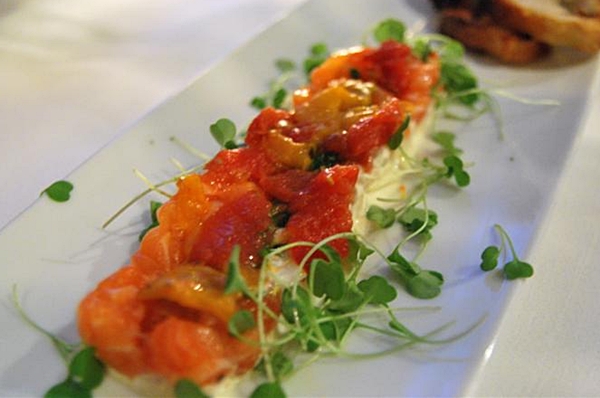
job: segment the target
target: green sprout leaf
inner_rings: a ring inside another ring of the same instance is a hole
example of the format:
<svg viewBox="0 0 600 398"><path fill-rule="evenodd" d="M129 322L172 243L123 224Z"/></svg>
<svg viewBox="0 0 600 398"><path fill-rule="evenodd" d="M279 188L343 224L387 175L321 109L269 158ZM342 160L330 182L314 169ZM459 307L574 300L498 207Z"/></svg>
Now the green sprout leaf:
<svg viewBox="0 0 600 398"><path fill-rule="evenodd" d="M155 227L159 226L159 222L157 217L157 213L158 209L162 206L162 203L157 201L151 201L150 204L150 209L151 221L150 225L143 230L138 237L139 241L141 241L148 231Z"/></svg>
<svg viewBox="0 0 600 398"><path fill-rule="evenodd" d="M477 80L473 73L466 66L461 63L452 63L442 62L441 69L441 79L444 85L446 92L451 95L458 95L458 100L464 104L470 106L476 103L479 99L479 94L473 93L462 95L463 92L468 92L477 88L478 84Z"/></svg>
<svg viewBox="0 0 600 398"><path fill-rule="evenodd" d="M404 40L406 29L405 25L401 22L395 19L386 19L378 24L374 29L373 32L374 37L377 42L381 43L388 40L393 40L401 43L405 41Z"/></svg>
<svg viewBox="0 0 600 398"><path fill-rule="evenodd" d="M306 315L312 308L312 306L308 292L304 289L300 287L296 287L295 292L289 289L285 289L282 294L281 310L284 317L289 323L304 322Z"/></svg>
<svg viewBox="0 0 600 398"><path fill-rule="evenodd" d="M455 134L450 132L443 131L437 132L432 135L432 140L443 148L446 154L458 156L462 154L462 149L456 147L454 143L455 139Z"/></svg>
<svg viewBox="0 0 600 398"><path fill-rule="evenodd" d="M287 96L287 90L284 88L279 88L276 92L273 97L272 103L273 107L280 109L282 106Z"/></svg>
<svg viewBox="0 0 600 398"><path fill-rule="evenodd" d="M495 246L489 246L484 249L481 255L481 261L480 268L484 271L490 271L496 268L498 263L498 259L500 254L500 249Z"/></svg>
<svg viewBox="0 0 600 398"><path fill-rule="evenodd" d="M425 40L421 38L417 38L413 44L412 48L414 55L420 59L424 62L426 62L433 50L430 45L428 40Z"/></svg>
<svg viewBox="0 0 600 398"><path fill-rule="evenodd" d="M95 356L95 349L92 347L87 347L78 352L72 360L69 366L69 373L71 378L85 388L91 390L100 385L104 377L106 369L105 365Z"/></svg>
<svg viewBox="0 0 600 398"><path fill-rule="evenodd" d="M352 283L347 286L343 295L340 299L332 301L328 306L330 310L342 313L346 313L351 312L356 310L365 303L365 295L359 288L356 284Z"/></svg>
<svg viewBox="0 0 600 398"><path fill-rule="evenodd" d="M247 331L252 329L256 326L256 322L251 312L247 310L240 310L233 315L229 321L228 326L228 330L231 335L236 336L240 336Z"/></svg>
<svg viewBox="0 0 600 398"><path fill-rule="evenodd" d="M411 121L410 115L407 115L403 122L389 140L388 143L388 147L392 150L397 149L401 144L404 136L404 132L406 131L410 124L410 119Z"/></svg>
<svg viewBox="0 0 600 398"><path fill-rule="evenodd" d="M231 120L224 118L218 120L214 124L210 125L210 130L211 134L220 146L227 149L231 149L237 147L234 141L236 134L236 126Z"/></svg>
<svg viewBox="0 0 600 398"><path fill-rule="evenodd" d="M433 210L419 208L412 206L402 213L398 220L399 223L403 226L406 231L411 233L419 231L419 235L423 236L427 238L431 238L431 230L438 224L438 216Z"/></svg>
<svg viewBox="0 0 600 398"><path fill-rule="evenodd" d="M279 72L284 73L293 71L297 68L295 62L289 59L285 58L280 58L275 61L275 65L279 71Z"/></svg>
<svg viewBox="0 0 600 398"><path fill-rule="evenodd" d="M44 394L44 398L91 398L92 394L90 390L82 386L82 385L71 379L68 379L54 386L50 389Z"/></svg>
<svg viewBox="0 0 600 398"><path fill-rule="evenodd" d="M267 99L263 96L257 96L251 99L250 105L254 108L258 110L260 110L264 109L267 105Z"/></svg>
<svg viewBox="0 0 600 398"><path fill-rule="evenodd" d="M392 269L402 276L406 275L411 276L417 275L422 270L416 263L408 261L405 257L400 254L397 248L387 257L390 262Z"/></svg>
<svg viewBox="0 0 600 398"><path fill-rule="evenodd" d="M286 395L280 384L277 382L267 382L260 385L254 390L250 396L250 398L285 398Z"/></svg>
<svg viewBox="0 0 600 398"><path fill-rule="evenodd" d="M320 297L325 296L333 300L339 299L344 295L345 287L345 276L341 264L338 262L328 262L318 258L311 263L311 267L312 291L315 296Z"/></svg>
<svg viewBox="0 0 600 398"><path fill-rule="evenodd" d="M383 229L388 228L395 222L396 216L396 211L393 209L385 209L380 207L376 205L371 205L368 210L366 215L367 219L375 223L378 227Z"/></svg>
<svg viewBox="0 0 600 398"><path fill-rule="evenodd" d="M324 43L316 43L311 46L310 50L310 54L304 61L303 65L305 74L309 76L313 69L319 66L327 59L329 55L329 51L327 45Z"/></svg>
<svg viewBox="0 0 600 398"><path fill-rule="evenodd" d="M240 246L236 244L233 248L230 256L228 270L226 284L224 291L225 294L231 294L240 292L242 293L246 293L249 291L245 281L241 273L240 268L239 260L240 252Z"/></svg>
<svg viewBox="0 0 600 398"><path fill-rule="evenodd" d="M385 278L375 275L358 283L358 287L364 294L368 301L373 304L385 304L394 300L397 296L397 292L395 288L391 286Z"/></svg>
<svg viewBox="0 0 600 398"><path fill-rule="evenodd" d="M463 170L463 163L461 159L453 155L448 155L443 160L444 164L447 168L447 172L446 176L450 179L453 175L456 183L459 187L464 187L470 184L470 175Z"/></svg>
<svg viewBox="0 0 600 398"><path fill-rule="evenodd" d="M407 291L414 297L422 299L430 299L438 296L441 292L441 287L444 281L443 276L439 273L434 271L424 270L407 281Z"/></svg>
<svg viewBox="0 0 600 398"><path fill-rule="evenodd" d="M512 261L506 263L503 270L505 277L509 280L513 280L519 278L528 278L533 276L534 272L533 267L528 263L521 261L517 259L513 259Z"/></svg>
<svg viewBox="0 0 600 398"><path fill-rule="evenodd" d="M512 260L505 263L503 267L503 274L507 280L512 280L520 278L528 278L534 275L534 270L532 265L519 259L519 258L511 238L506 230L501 226L495 223L494 228L499 235L502 241L502 245L498 247L492 245L485 248L481 255L481 261L480 268L484 271L489 271L497 267L499 257L501 253L505 248L507 242L512 256Z"/></svg>
<svg viewBox="0 0 600 398"><path fill-rule="evenodd" d="M175 398L209 398L209 396L202 391L198 385L191 381L186 379L181 379L176 383L175 388Z"/></svg>
<svg viewBox="0 0 600 398"><path fill-rule="evenodd" d="M49 198L57 202L67 202L70 198L70 194L74 187L72 183L68 181L64 180L60 180L53 183L45 189L42 193L43 194L45 193Z"/></svg>
<svg viewBox="0 0 600 398"><path fill-rule="evenodd" d="M294 365L292 360L285 354L281 351L277 351L270 355L268 359L271 366L271 369L276 380L280 380L292 373L294 369ZM265 360L267 358L263 358L259 363L256 368L257 370L266 375Z"/></svg>

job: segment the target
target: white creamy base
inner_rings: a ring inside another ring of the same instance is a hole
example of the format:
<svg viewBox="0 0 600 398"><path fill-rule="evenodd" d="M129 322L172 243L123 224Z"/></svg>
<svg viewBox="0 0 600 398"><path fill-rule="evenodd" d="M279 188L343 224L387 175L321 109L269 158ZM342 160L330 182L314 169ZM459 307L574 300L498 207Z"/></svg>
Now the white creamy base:
<svg viewBox="0 0 600 398"><path fill-rule="evenodd" d="M366 172L361 169L357 183L355 199L351 207L353 218L353 232L359 235L366 236L373 231L374 224L366 218L367 209L372 205L377 205L384 208L396 207L404 202L404 198L409 195L415 180L411 175L412 169L400 150L392 150L384 145L373 159L373 166L371 172ZM437 145L432 142L431 137L434 121L435 109L431 108L422 122L418 124L411 122L409 137L403 140L402 147L407 155L415 159L422 159L433 153L437 149ZM395 202L380 200L382 198L397 201Z"/></svg>

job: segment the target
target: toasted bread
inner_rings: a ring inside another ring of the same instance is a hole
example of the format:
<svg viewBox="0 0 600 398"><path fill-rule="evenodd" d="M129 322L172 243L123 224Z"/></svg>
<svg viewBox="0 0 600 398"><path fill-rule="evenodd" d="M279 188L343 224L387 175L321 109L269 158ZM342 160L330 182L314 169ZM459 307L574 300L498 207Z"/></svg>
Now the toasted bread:
<svg viewBox="0 0 600 398"><path fill-rule="evenodd" d="M496 23L487 15L475 17L470 9L462 8L452 8L441 11L440 28L441 32L461 42L467 47L473 50L485 52L506 63L521 64L532 62L549 52L549 47L524 35L504 27Z"/></svg>
<svg viewBox="0 0 600 398"><path fill-rule="evenodd" d="M554 46L566 46L573 47L586 52L595 52L600 50L600 15L593 13L586 15L578 11L578 6L572 1L558 0L493 0L491 4L491 13L494 19L505 26L530 35L536 39ZM579 0L575 3L592 2L599 0Z"/></svg>

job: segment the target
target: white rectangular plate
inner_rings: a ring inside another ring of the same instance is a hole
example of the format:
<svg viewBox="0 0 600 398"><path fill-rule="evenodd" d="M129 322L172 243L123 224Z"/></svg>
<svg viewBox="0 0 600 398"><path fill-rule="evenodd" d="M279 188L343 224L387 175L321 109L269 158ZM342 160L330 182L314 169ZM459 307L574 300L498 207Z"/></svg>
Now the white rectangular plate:
<svg viewBox="0 0 600 398"><path fill-rule="evenodd" d="M212 155L217 149L208 132L208 126L220 117L228 117L245 127L255 113L247 104L250 98L267 90L267 82L276 74L271 62L279 56L301 60L312 43L324 41L333 49L359 44L364 32L380 20L391 17L403 20L410 28L433 30L433 14L426 1L352 0L312 0L299 8L147 116L68 178L76 185L70 202L59 204L43 198L0 233L0 265L2 272L0 318L3 331L0 341L0 392L1 396L40 395L66 375L64 365L46 338L29 328L17 315L10 302L11 286L17 284L25 311L42 326L68 340L77 341L76 312L78 301L104 277L126 263L136 247L139 232L147 222L147 200L137 204L105 231L99 228L109 215L145 188L130 170L139 168L153 181L164 180L177 172L169 161L172 156L188 166L198 161L170 140L173 135ZM472 184L464 190L442 187L431 190L428 204L438 212L440 223L433 232L435 237L421 261L423 266L441 271L447 280L442 295L425 303L402 293L396 304L404 306L426 305L439 306L441 310L407 315L406 323L423 333L452 320L456 322L446 334L459 333L484 317L486 321L464 338L449 345L413 349L371 360L329 359L301 371L284 386L291 396L452 396L464 394L477 369L482 366L515 283L507 283L495 273L484 274L478 269L479 255L485 246L498 242L491 229L496 222L510 232L519 253L525 258L550 201L569 150L580 131L597 62L563 49L537 64L520 68L502 66L484 59L469 59L484 85L499 87L515 95L532 99L553 99L561 102L560 106L536 106L500 99L504 136L501 141L496 121L489 115L460 128L457 145L465 150L464 158L471 163ZM366 343L359 338L352 344L377 346L377 342ZM110 383L96 395L110 394Z"/></svg>

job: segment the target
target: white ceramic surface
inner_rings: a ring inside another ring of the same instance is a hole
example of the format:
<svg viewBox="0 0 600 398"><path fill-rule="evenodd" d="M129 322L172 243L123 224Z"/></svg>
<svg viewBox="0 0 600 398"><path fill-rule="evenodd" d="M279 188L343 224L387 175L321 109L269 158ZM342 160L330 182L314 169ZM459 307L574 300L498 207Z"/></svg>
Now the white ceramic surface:
<svg viewBox="0 0 600 398"><path fill-rule="evenodd" d="M129 170L137 167L153 180L162 180L176 172L168 158L175 157L188 166L197 161L169 140L173 135L211 154L217 149L208 134L208 125L224 115L244 126L255 113L246 105L250 97L265 90L267 82L275 73L270 61L280 56L300 60L311 43L325 40L332 49L356 44L370 25L391 15L418 29L431 27L430 9L420 2L312 0L236 52L185 90L144 117L133 128L68 177L76 186L71 201L60 205L43 198L0 233L0 245L2 275L0 316L3 328L0 363L0 395L38 395L65 375L63 365L49 343L18 319L7 298L12 284L17 283L26 312L43 326L70 340L78 339L74 325L76 304L98 281L125 263L135 248L137 234L146 221L146 203L138 203L105 232L99 226L115 210L145 187ZM435 314L410 316L406 323L424 332L453 319L457 323L450 332L458 332L484 317L485 322L461 341L433 350L415 350L371 361L326 360L307 369L285 385L290 395L350 396L452 396L466 394L491 350L498 326L506 310L510 313L514 287L535 281L503 282L495 273L484 275L477 269L480 251L488 244L498 242L490 226L500 222L510 233L524 259L536 242L573 144L578 142L589 114L590 95L596 92L598 62L564 50L537 64L519 69L504 67L476 58L471 63L488 86L499 86L516 95L533 99L554 99L562 102L560 107L533 106L500 99L505 139L500 141L496 121L489 115L460 129L458 143L474 166L470 170L473 182L464 192L442 187L432 190L429 205L439 213L440 223L434 232L435 238L422 260L424 266L441 270L447 279L443 295L428 303L443 308ZM424 305L419 301L401 295L399 305ZM358 347L377 343L361 341L359 336L353 343Z"/></svg>

